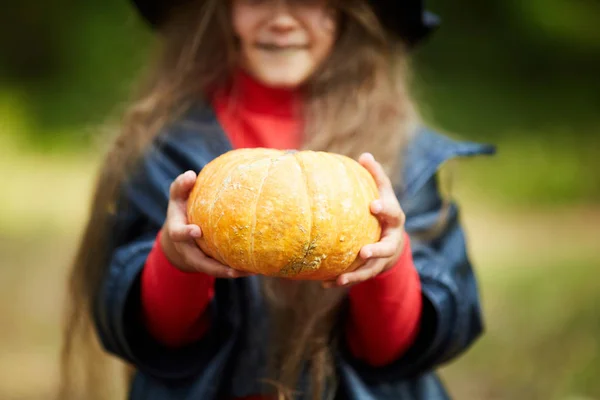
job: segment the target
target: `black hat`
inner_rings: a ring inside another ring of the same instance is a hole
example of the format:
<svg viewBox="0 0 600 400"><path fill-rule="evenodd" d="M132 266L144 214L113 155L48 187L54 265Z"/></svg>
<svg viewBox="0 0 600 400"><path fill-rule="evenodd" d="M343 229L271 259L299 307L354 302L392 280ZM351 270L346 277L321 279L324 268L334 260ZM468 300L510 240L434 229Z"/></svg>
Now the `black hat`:
<svg viewBox="0 0 600 400"><path fill-rule="evenodd" d="M425 10L424 5L424 0L371 0L373 8L385 27L392 32L396 34L411 47L415 45L428 36L439 24L439 20L437 16ZM132 0L135 5L143 17L155 28L160 26L171 7L185 2L190 0Z"/></svg>

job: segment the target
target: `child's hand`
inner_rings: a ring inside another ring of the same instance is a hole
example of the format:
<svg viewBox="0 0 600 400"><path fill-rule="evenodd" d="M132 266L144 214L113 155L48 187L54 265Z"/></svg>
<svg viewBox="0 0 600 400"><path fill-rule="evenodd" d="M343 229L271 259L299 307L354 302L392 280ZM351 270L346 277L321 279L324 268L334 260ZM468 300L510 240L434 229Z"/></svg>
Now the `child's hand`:
<svg viewBox="0 0 600 400"><path fill-rule="evenodd" d="M363 246L358 255L367 261L364 265L352 272L342 274L334 281L324 283L324 287L345 286L352 285L372 278L394 266L401 254L404 246L404 239L403 241L405 216L395 194L390 180L379 163L374 158L370 153L361 154L359 161L373 176L379 189L380 198L371 203L371 212L378 217L382 225L382 234L379 242Z"/></svg>
<svg viewBox="0 0 600 400"><path fill-rule="evenodd" d="M192 171L188 171L177 177L170 187L170 196L166 219L162 228L161 245L164 253L169 261L177 268L185 272L202 272L218 278L236 278L249 275L233 269L204 254L194 239L201 237L202 232L199 226L187 223L186 203L196 180L196 174Z"/></svg>

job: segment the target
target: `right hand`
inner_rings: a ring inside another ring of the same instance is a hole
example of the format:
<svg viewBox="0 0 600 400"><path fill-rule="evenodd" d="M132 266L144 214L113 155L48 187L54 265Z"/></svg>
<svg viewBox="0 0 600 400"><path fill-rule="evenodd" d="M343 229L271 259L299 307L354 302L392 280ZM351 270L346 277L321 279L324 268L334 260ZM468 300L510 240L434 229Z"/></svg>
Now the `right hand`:
<svg viewBox="0 0 600 400"><path fill-rule="evenodd" d="M188 224L186 206L189 195L196 181L196 174L192 171L187 171L176 178L170 186L170 196L166 219L163 225L160 244L166 257L175 267L184 272L202 272L217 278L237 278L252 275L231 268L206 255L194 241L202 236L202 232L199 226L192 224Z"/></svg>

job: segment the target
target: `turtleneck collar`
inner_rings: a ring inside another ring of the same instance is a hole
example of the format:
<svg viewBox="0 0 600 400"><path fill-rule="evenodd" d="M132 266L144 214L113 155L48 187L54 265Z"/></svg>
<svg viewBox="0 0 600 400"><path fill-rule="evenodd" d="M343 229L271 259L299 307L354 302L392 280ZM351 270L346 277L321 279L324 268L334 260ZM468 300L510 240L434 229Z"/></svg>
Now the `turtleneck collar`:
<svg viewBox="0 0 600 400"><path fill-rule="evenodd" d="M274 116L289 118L298 117L301 105L300 96L300 91L295 89L272 87L261 82L252 76L246 71L239 69L232 78L228 88L229 94L228 98L231 106L239 107L251 113L258 114L266 114Z"/></svg>

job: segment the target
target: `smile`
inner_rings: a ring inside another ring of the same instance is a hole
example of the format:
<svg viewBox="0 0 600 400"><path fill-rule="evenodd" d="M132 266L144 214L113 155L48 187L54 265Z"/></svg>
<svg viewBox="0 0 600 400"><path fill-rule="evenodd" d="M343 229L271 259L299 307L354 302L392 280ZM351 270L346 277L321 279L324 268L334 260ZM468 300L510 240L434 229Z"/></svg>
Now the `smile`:
<svg viewBox="0 0 600 400"><path fill-rule="evenodd" d="M256 45L257 48L262 50L271 51L285 51L300 50L304 50L308 49L308 46L304 45L291 45L281 46L273 44L263 44L261 43Z"/></svg>

